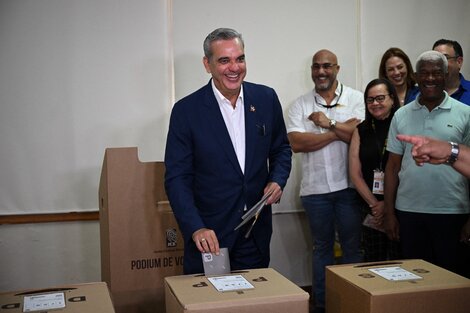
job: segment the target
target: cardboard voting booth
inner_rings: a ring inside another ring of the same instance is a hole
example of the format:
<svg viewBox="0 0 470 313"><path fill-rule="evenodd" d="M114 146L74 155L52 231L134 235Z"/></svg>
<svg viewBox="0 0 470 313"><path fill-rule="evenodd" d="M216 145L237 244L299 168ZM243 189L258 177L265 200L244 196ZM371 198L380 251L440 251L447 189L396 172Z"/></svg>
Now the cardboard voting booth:
<svg viewBox="0 0 470 313"><path fill-rule="evenodd" d="M137 148L132 148L106 148L101 175L99 191L100 211L101 263L102 280L108 283L115 307L117 313L129 313L164 312L164 277L183 274L183 239L166 196L164 186L164 162L139 162Z"/></svg>
<svg viewBox="0 0 470 313"><path fill-rule="evenodd" d="M47 312L68 313L115 313L107 285L102 282L94 283L70 285L44 289L26 290L14 292L0 293L0 313L7 313L34 312L43 313Z"/></svg>
<svg viewBox="0 0 470 313"><path fill-rule="evenodd" d="M309 308L309 294L274 270L269 268L233 272L230 274L221 276L185 275L165 278L165 285L166 307L167 313L215 312L220 313L258 313L262 312L279 313L307 313Z"/></svg>
<svg viewBox="0 0 470 313"><path fill-rule="evenodd" d="M447 312L458 313L470 313L470 280L422 260L403 260L389 262L353 264L328 266L326 272L326 312L331 313L441 313Z"/></svg>

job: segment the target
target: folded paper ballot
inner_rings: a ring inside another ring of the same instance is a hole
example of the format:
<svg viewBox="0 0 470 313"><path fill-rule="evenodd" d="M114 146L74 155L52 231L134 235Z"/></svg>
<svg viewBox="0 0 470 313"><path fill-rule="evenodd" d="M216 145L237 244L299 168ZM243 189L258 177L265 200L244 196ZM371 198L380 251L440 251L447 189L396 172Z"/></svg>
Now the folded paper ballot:
<svg viewBox="0 0 470 313"><path fill-rule="evenodd" d="M248 238L249 234L250 234L253 227L256 222L259 215L262 210L265 206L267 202L267 200L272 193L273 192L269 192L264 195L261 200L257 203L249 210L242 216L242 222L233 230L237 230L244 225L253 217L254 217L253 223L252 224L245 235L245 238Z"/></svg>
<svg viewBox="0 0 470 313"><path fill-rule="evenodd" d="M229 274L231 271L230 265L228 248L220 248L220 252L219 255L211 253L202 253L202 257L204 270L204 274L207 276L212 275L218 275Z"/></svg>

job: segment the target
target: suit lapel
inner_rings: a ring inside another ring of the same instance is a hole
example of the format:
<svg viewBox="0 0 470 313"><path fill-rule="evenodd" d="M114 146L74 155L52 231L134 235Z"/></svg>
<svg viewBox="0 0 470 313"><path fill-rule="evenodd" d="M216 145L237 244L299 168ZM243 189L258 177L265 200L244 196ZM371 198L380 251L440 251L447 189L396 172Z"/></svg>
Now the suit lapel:
<svg viewBox="0 0 470 313"><path fill-rule="evenodd" d="M246 145L245 158L245 174L249 172L253 161L254 154L258 128L264 125L257 125L257 114L260 114L257 111L257 105L253 101L254 97L249 87L248 89L246 84L244 84L244 95L245 125L245 141Z"/></svg>
<svg viewBox="0 0 470 313"><path fill-rule="evenodd" d="M224 120L218 104L213 92L212 87L210 81L206 89L204 103L205 114L213 130L214 135L219 145L219 147L225 154L236 171L241 175L243 175L229 134Z"/></svg>

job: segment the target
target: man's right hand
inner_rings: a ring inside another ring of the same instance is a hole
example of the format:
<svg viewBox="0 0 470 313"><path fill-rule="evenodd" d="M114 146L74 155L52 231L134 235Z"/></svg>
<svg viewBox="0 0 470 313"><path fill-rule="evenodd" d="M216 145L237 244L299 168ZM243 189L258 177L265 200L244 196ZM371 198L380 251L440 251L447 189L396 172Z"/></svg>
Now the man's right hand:
<svg viewBox="0 0 470 313"><path fill-rule="evenodd" d="M198 249L201 253L213 253L219 255L220 250L218 240L216 235L214 231L210 229L205 228L201 228L193 233L192 238L196 245Z"/></svg>
<svg viewBox="0 0 470 313"><path fill-rule="evenodd" d="M421 166L425 163L437 164L441 164L445 163L449 156L451 151L451 147L447 141L443 141L428 137L422 136L414 136L398 134L396 138L402 141L413 144L412 155L417 165Z"/></svg>

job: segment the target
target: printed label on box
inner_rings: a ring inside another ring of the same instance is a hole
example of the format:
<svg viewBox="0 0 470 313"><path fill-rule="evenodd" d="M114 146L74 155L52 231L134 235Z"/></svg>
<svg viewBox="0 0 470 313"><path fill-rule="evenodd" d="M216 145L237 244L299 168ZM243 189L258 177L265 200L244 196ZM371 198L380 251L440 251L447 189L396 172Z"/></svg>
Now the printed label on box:
<svg viewBox="0 0 470 313"><path fill-rule="evenodd" d="M217 290L221 292L241 290L250 289L254 289L254 286L247 281L242 275L228 275L230 276L210 277L208 279Z"/></svg>
<svg viewBox="0 0 470 313"><path fill-rule="evenodd" d="M368 270L388 280L393 281L417 280L422 279L423 278L410 272L400 267L384 267L382 268L372 268Z"/></svg>
<svg viewBox="0 0 470 313"><path fill-rule="evenodd" d="M24 301L23 312L31 312L47 310L52 309L65 308L65 302L64 293L51 293L53 294L48 294L29 296L24 296Z"/></svg>

